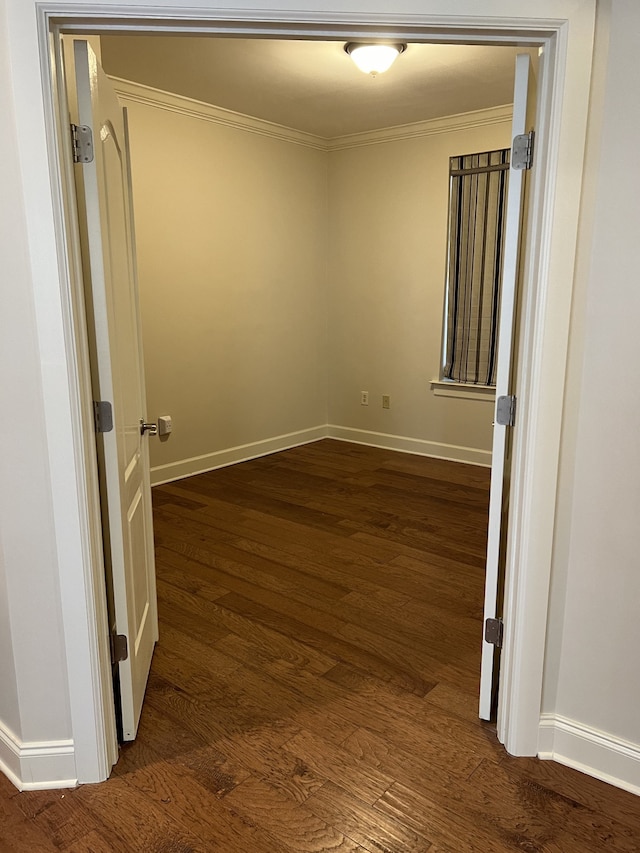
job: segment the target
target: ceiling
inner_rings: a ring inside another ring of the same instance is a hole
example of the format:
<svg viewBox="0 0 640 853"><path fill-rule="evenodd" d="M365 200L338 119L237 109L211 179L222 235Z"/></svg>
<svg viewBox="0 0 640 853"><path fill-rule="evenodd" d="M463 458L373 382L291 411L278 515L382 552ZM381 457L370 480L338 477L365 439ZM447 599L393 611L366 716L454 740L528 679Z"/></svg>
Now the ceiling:
<svg viewBox="0 0 640 853"><path fill-rule="evenodd" d="M110 74L327 138L388 127L511 103L516 47L410 44L389 71L372 79L358 70L344 51L344 42L203 37L119 35L101 37L103 67Z"/></svg>

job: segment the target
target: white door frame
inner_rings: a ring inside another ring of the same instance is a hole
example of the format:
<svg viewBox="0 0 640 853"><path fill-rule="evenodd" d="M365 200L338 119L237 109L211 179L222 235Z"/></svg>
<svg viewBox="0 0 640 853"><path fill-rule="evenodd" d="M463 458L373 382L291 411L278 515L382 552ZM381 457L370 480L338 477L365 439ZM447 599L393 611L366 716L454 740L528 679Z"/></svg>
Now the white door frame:
<svg viewBox="0 0 640 853"><path fill-rule="evenodd" d="M538 99L537 167L531 177L531 208L528 223L517 383L519 401L518 426L515 432L504 611L505 625L497 735L512 755L536 755L538 744L565 370L588 104L595 8L595 0L538 0L538 18L528 14L529 0L484 0L485 17L477 15L477 0L459 0L452 15L450 0L400 0L407 12L382 13L362 11L367 0L347 0L340 12L316 12L306 0L291 0L289 10L255 9L212 10L205 0L192 0L189 9L169 2L156 8L106 0L99 5L89 0L71 0L65 3L36 2L45 131L51 186L28 188L27 228L37 227L36 200L52 211L71 408L62 420L71 421L78 517L72 526L63 512L55 521L57 536L74 536L82 558L60 563L60 585L69 677L71 719L79 782L106 779L117 754L113 716L100 537L101 533L95 466L88 359L68 135L60 107L60 71L56 62L56 32L105 33L120 30L220 33L254 36L350 39L375 34L393 36L395 40L535 45L544 47ZM68 500L68 479L58 481L52 472L52 499ZM41 136L32 142L36 154L44 141ZM38 316L39 329L47 326Z"/></svg>

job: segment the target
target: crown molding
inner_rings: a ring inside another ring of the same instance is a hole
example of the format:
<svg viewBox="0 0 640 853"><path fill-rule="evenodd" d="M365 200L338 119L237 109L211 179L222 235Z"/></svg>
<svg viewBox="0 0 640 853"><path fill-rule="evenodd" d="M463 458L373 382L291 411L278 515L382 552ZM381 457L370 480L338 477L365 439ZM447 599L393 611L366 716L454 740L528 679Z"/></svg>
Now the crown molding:
<svg viewBox="0 0 640 853"><path fill-rule="evenodd" d="M333 151L417 138L497 124L511 121L512 108L510 104L370 131L330 138L322 137L262 119L213 105L153 87L116 77L109 76L118 95L125 100L149 106L275 139L323 151Z"/></svg>
<svg viewBox="0 0 640 853"><path fill-rule="evenodd" d="M109 75L110 79L118 95L125 100L165 110L171 112L264 136L320 150L327 151L327 140L317 136L272 122L240 113L153 87Z"/></svg>
<svg viewBox="0 0 640 853"><path fill-rule="evenodd" d="M461 131L511 121L512 115L512 105L508 104L495 107L441 117L413 123L337 137L327 140L327 146L329 150L340 150L424 137L457 131Z"/></svg>

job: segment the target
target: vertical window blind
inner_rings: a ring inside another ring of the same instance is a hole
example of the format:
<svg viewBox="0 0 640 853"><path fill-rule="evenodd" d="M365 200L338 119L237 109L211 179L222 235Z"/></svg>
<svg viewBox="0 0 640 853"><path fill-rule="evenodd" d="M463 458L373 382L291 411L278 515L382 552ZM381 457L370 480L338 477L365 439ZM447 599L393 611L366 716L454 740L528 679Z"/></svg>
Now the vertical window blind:
<svg viewBox="0 0 640 853"><path fill-rule="evenodd" d="M443 378L463 383L495 385L497 343L510 148L490 152L450 157L449 243L446 290L444 358Z"/></svg>

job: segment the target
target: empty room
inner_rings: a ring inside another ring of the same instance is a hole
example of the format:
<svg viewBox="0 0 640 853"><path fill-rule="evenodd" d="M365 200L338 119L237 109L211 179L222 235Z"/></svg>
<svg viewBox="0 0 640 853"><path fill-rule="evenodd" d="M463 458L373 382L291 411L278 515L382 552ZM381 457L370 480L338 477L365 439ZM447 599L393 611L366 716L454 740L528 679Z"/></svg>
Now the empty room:
<svg viewBox="0 0 640 853"><path fill-rule="evenodd" d="M75 199L68 256L81 283L74 312L86 319L76 338L93 403L96 457L92 481L102 533L91 541L105 568L95 592L105 713L107 781L76 787L2 780L0 841L10 850L107 850L342 851L633 850L640 831L636 796L586 775L514 745L514 646L500 619L514 592L507 559L511 520L528 482L520 470L510 484L519 412L515 389L530 365L525 346L538 306L526 283L544 182L532 185L528 172L550 149L535 150L537 47L395 41L389 70L356 68L357 41L124 34L65 37L63 49L74 162L62 200Z"/></svg>
<svg viewBox="0 0 640 853"><path fill-rule="evenodd" d="M149 439L159 597L169 598L165 621L184 629L185 607L246 619L300 635L303 606L313 644L326 652L338 635L356 631L355 662L424 695L441 682L432 699L449 686L477 705L498 319L511 119L516 49L414 44L402 51L403 77L363 74L350 60L343 43L120 37L101 39L102 62L128 111L148 421L160 428ZM215 583L214 589L195 587L207 601L194 601L175 589L179 579ZM444 318L447 288L461 302L458 324ZM461 297L463 276L482 279L475 296ZM469 208L448 216L451 193ZM485 312L482 344L469 341ZM454 282L447 286L447 267L465 267ZM442 336L468 339L448 351ZM426 659L407 664L410 651ZM483 171L480 162L502 162Z"/></svg>

